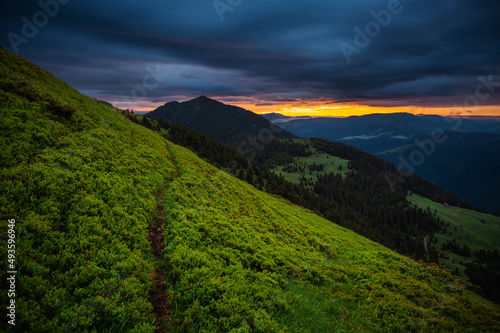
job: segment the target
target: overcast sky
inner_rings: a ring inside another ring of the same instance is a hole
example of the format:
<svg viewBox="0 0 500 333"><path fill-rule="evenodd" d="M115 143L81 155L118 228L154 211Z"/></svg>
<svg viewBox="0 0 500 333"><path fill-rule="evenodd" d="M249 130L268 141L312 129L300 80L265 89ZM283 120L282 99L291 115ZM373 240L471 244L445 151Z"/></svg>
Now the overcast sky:
<svg viewBox="0 0 500 333"><path fill-rule="evenodd" d="M172 100L184 100L204 95L259 111L278 111L282 107L329 105L332 111L336 105L361 105L383 107L448 107L459 105L471 110L476 105L493 110L500 102L500 1L496 0L351 0L347 1L309 0L196 0L147 0L141 1L119 0L57 0L25 1L2 2L0 13L1 30L0 43L4 48L27 58L90 97L107 100L120 107L148 110Z"/></svg>

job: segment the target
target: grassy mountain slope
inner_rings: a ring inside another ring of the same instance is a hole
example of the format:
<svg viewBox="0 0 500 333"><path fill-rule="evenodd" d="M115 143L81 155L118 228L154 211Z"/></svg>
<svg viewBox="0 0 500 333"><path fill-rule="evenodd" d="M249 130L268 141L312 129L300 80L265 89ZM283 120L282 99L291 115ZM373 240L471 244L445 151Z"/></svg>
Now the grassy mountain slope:
<svg viewBox="0 0 500 333"><path fill-rule="evenodd" d="M201 96L195 99L181 103L177 102L170 102L147 114L148 117L155 118L162 118L173 124L180 124L200 131L218 140L227 144L236 144L246 140L252 137L267 140L272 137L285 139L288 138L295 138L294 135L274 125L262 117L250 111L235 106L227 105L203 96Z"/></svg>
<svg viewBox="0 0 500 333"><path fill-rule="evenodd" d="M467 290L466 284L446 271L434 266L412 261L303 209L256 190L251 186L212 167L181 148L172 146L171 150L176 157L180 170L180 176L174 180L167 191L164 261L172 284L170 291L176 305L174 321L178 330L228 331L232 330L265 332L294 331L299 332L348 330L391 331L450 330L459 326L464 330L480 329L480 317L468 312L475 296Z"/></svg>
<svg viewBox="0 0 500 333"><path fill-rule="evenodd" d="M481 293L486 297L500 303L500 290L498 283L500 276L500 255L499 251L500 227L500 217L461 208L439 204L415 194L410 194L407 198L420 207L434 212L435 216L444 222L444 228L438 232L426 237L427 245L434 244L439 251L438 262L465 277L471 282L481 288Z"/></svg>
<svg viewBox="0 0 500 333"><path fill-rule="evenodd" d="M471 292L464 281L435 266L413 261L283 200L266 194L208 164L186 149L172 144L157 133L130 122L117 110L104 103L82 96L68 86L24 60L0 49L0 98L2 169L0 176L1 242L0 253L2 290L6 290L7 219L16 219L16 327L8 326L5 319L1 324L3 331L48 332L152 332L156 324L150 297L154 272L163 271L167 278L164 285L172 315L170 331L239 332L419 331L494 331L499 329L500 308ZM162 197L164 206L163 251L159 260L154 258L148 239L148 231L159 214L156 206ZM5 292L0 297L3 307L9 300Z"/></svg>
<svg viewBox="0 0 500 333"><path fill-rule="evenodd" d="M21 58L15 57L0 49L0 100L2 169L0 179L2 193L0 197L2 245L1 250L1 271L2 291L6 287L7 219L16 219L15 233L17 281L16 286L16 332L113 331L151 332L154 318L148 296L151 287L150 274L154 268L146 230L156 214L156 191L175 174L164 140L157 134L127 121L114 109L105 104L83 96L49 74ZM68 117L54 114L51 109L54 102L69 108L75 113ZM1 293L2 307L8 302L7 293Z"/></svg>
<svg viewBox="0 0 500 333"><path fill-rule="evenodd" d="M437 235L439 242L449 241L456 237L458 243L468 245L472 250L476 251L482 249L492 250L500 248L500 217L471 210L451 206L447 207L440 203L436 203L419 195L413 194L407 197L413 203L425 209L429 207L432 212L436 211L438 216L447 224L448 232Z"/></svg>

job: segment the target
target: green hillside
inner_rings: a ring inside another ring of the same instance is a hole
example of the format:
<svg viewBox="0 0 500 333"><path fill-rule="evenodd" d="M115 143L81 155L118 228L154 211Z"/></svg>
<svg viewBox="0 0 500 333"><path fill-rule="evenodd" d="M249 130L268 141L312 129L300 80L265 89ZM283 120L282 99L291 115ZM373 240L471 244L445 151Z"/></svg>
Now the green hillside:
<svg viewBox="0 0 500 333"><path fill-rule="evenodd" d="M16 279L16 327L9 326L12 332L129 331L143 332L152 331L154 316L148 296L151 286L150 274L155 270L147 231L156 213L156 191L176 174L165 143L159 135L125 120L117 111L107 105L83 96L49 74L21 58L15 57L0 48L0 71L1 165L0 185L3 191L0 197L2 243L0 256L2 264L0 275L3 284L6 280L7 236L7 219L15 219ZM53 108L58 105L70 110L72 114L60 115L54 113ZM3 291L0 297L3 308L9 299ZM2 320L2 332L7 327L7 320Z"/></svg>
<svg viewBox="0 0 500 333"><path fill-rule="evenodd" d="M500 217L457 207L449 206L447 207L443 204L434 202L421 196L412 193L407 196L408 200L420 207L424 209L430 209L437 217L445 223L445 229L429 238L429 242L433 242L439 250L439 263L445 265L451 269L457 271L461 276L466 276L466 272L470 275L475 271L466 271L467 264L470 265L474 259L480 259L480 262L484 267L486 275L490 275L492 279L498 272L498 250L500 250ZM485 258L478 258L478 253L485 251L496 255L485 256ZM492 284L497 285L497 282L489 281L482 287L488 290ZM483 285L482 281L472 274L472 279L475 283Z"/></svg>
<svg viewBox="0 0 500 333"><path fill-rule="evenodd" d="M293 159L293 161L279 162L280 161L273 162L277 165L271 170L276 174L284 176L286 180L299 184L302 181L306 186L313 187L313 184L317 182L319 175L323 175L329 173L340 173L345 179L345 175L350 171L349 166L349 161L335 156L330 155L318 150L307 140L300 139L296 139L291 142L304 145L306 148L308 156L298 156Z"/></svg>
<svg viewBox="0 0 500 333"><path fill-rule="evenodd" d="M440 243L453 240L455 238L459 244L470 246L471 250L477 251L481 249L490 250L500 249L500 217L471 210L451 206L447 207L443 204L434 202L421 196L415 194L411 194L406 198L415 204L425 209L429 207L432 212L436 212L440 219L444 221L447 226L447 232L435 235Z"/></svg>
<svg viewBox="0 0 500 333"><path fill-rule="evenodd" d="M176 305L174 319L179 331L202 328L210 332L238 328L243 332L255 330L261 332L284 331L311 332L404 330L411 331L446 329L450 330L461 325L467 331L466 322L480 324L475 315L464 317L476 296L466 290L466 284L446 271L431 265L415 262L298 207L256 190L251 186L215 169L179 147L171 147L180 167L180 177L176 178L167 191L164 259L172 286L170 290ZM498 308L493 305L492 310L497 314Z"/></svg>
<svg viewBox="0 0 500 333"><path fill-rule="evenodd" d="M448 331L491 332L500 330L500 307L474 294L466 282L437 266L411 260L278 197L270 196L204 162L187 149L172 144L161 135L131 122L117 109L79 94L68 86L25 60L0 49L1 185L1 280L6 291L7 266L8 220L15 219L15 246L16 289L14 298L2 292L0 299L3 307L15 298L16 326L8 325L5 316L0 330L16 332L153 332L156 327L168 327L170 332L382 332L437 332ZM151 249L153 225L158 222L163 236L161 253L157 258ZM165 300L166 312L159 313L158 299Z"/></svg>

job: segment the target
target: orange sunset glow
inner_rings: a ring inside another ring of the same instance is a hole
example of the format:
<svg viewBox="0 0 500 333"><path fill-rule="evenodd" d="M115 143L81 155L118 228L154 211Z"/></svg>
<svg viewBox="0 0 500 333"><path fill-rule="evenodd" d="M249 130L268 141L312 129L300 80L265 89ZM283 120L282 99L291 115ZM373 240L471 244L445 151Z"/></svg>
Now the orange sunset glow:
<svg viewBox="0 0 500 333"><path fill-rule="evenodd" d="M224 103L237 106L258 114L263 114L276 112L288 116L336 117L360 116L370 114L404 113L449 116L500 116L500 105L490 105L467 107L425 107L409 106L389 107L373 106L354 103L344 103L326 104L316 101L302 101L296 104L290 104L286 103L282 104L276 102L272 103L260 103L253 100L250 102L246 100L241 101L227 100L223 97L212 97ZM142 101L132 107L134 111L143 112L148 112L166 103L153 103L146 101ZM120 108L127 108L127 103L123 104L116 100L109 100L116 106ZM180 103L191 98L179 99Z"/></svg>
<svg viewBox="0 0 500 333"><path fill-rule="evenodd" d="M500 117L500 105L482 105L469 107L459 106L442 106L438 107L424 106L400 106L394 107L365 105L360 103L328 103L322 100L307 100L291 103L281 103L277 101L270 102L266 101L264 102L251 98L244 98L241 100L235 97L217 96L209 96L212 98L227 104L240 107L258 114L277 113L288 116L334 117L339 117L360 116L370 114L409 113L417 115L422 114L430 115L451 116ZM119 108L125 109L129 108L140 113L150 112L166 103L167 102L153 102L145 100L134 101L132 104L127 101L116 99L108 99L112 104ZM180 102L187 101L195 97L182 97L173 99Z"/></svg>
<svg viewBox="0 0 500 333"><path fill-rule="evenodd" d="M296 106L292 105L264 105L260 106L255 104L241 103L233 103L235 105L254 112L260 114L275 112L289 116L337 117L359 116L368 114L393 113L398 113L402 112L416 114L432 114L444 116L500 116L500 106L493 105L491 106L480 106L467 108L447 107L419 107L413 106L391 107L380 107L357 104L346 104L324 105L313 104Z"/></svg>

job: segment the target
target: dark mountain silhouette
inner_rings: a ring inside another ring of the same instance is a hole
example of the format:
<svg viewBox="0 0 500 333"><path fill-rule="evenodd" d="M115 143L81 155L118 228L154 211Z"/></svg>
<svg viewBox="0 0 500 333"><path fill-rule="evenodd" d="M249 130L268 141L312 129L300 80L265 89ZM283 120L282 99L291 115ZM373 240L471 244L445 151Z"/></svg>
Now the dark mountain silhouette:
<svg viewBox="0 0 500 333"><path fill-rule="evenodd" d="M296 138L295 135L274 125L262 117L250 111L235 106L227 105L204 96L201 96L195 99L180 103L178 102L170 102L147 114L148 117L165 119L172 124L180 124L202 132L222 142L233 145L246 140L257 137L263 141L267 141L271 138L286 139Z"/></svg>

